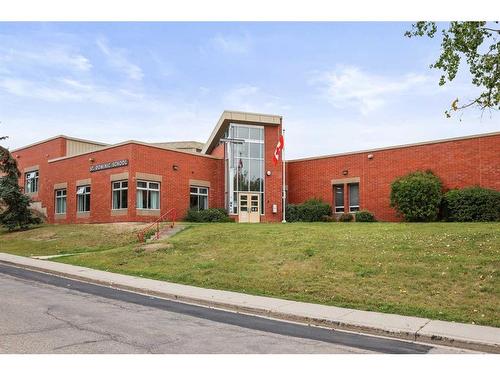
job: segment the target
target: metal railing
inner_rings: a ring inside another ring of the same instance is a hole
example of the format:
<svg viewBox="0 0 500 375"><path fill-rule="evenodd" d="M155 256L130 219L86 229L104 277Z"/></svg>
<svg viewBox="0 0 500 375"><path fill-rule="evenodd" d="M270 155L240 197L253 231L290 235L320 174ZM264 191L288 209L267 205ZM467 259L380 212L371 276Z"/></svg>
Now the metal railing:
<svg viewBox="0 0 500 375"><path fill-rule="evenodd" d="M137 235L139 242L145 242L145 235L154 228L156 227L154 235L155 239L159 239L160 227L160 223L168 221L168 216L171 215L172 221L170 225L171 228L173 228L175 224L176 218L176 212L175 208L172 208L162 215L156 220L148 226L137 233Z"/></svg>

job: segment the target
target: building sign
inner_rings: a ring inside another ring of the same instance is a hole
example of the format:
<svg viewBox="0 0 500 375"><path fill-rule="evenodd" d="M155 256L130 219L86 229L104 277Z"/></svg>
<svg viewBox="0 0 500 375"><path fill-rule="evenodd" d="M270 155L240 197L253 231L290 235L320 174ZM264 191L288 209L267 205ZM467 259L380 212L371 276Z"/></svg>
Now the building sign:
<svg viewBox="0 0 500 375"><path fill-rule="evenodd" d="M108 169L120 167L129 165L128 164L128 159L122 159L124 160L119 160L106 163L99 164L93 165L90 168L90 172L94 172Z"/></svg>

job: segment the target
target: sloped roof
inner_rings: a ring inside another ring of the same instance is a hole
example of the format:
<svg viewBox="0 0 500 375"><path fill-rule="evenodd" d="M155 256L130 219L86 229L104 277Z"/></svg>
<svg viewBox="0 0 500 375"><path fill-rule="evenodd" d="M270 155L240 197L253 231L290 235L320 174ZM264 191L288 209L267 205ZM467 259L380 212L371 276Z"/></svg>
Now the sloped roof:
<svg viewBox="0 0 500 375"><path fill-rule="evenodd" d="M252 113L248 112L232 111L225 110L222 114L210 136L203 148L202 153L210 154L217 144L231 122L235 122L245 124L268 125L280 125L283 117L279 115L266 114Z"/></svg>

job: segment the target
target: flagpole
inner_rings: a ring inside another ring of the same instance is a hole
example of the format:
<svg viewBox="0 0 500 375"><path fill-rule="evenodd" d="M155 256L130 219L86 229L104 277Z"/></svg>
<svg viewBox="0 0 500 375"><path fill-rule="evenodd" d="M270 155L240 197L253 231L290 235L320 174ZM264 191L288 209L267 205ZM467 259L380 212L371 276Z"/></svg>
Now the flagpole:
<svg viewBox="0 0 500 375"><path fill-rule="evenodd" d="M286 181L285 176L285 160L284 155L285 148L283 144L282 153L281 151L282 165L282 206L283 216L282 223L286 223L286 191L285 187ZM285 131L282 126L282 138L284 141L284 135Z"/></svg>

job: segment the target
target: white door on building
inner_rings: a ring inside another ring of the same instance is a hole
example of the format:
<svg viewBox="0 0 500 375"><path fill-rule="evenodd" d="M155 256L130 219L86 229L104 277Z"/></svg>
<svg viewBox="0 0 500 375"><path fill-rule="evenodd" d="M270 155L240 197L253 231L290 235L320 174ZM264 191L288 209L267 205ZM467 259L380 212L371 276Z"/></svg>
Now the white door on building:
<svg viewBox="0 0 500 375"><path fill-rule="evenodd" d="M244 223L256 223L260 222L260 193L239 193L239 222Z"/></svg>

